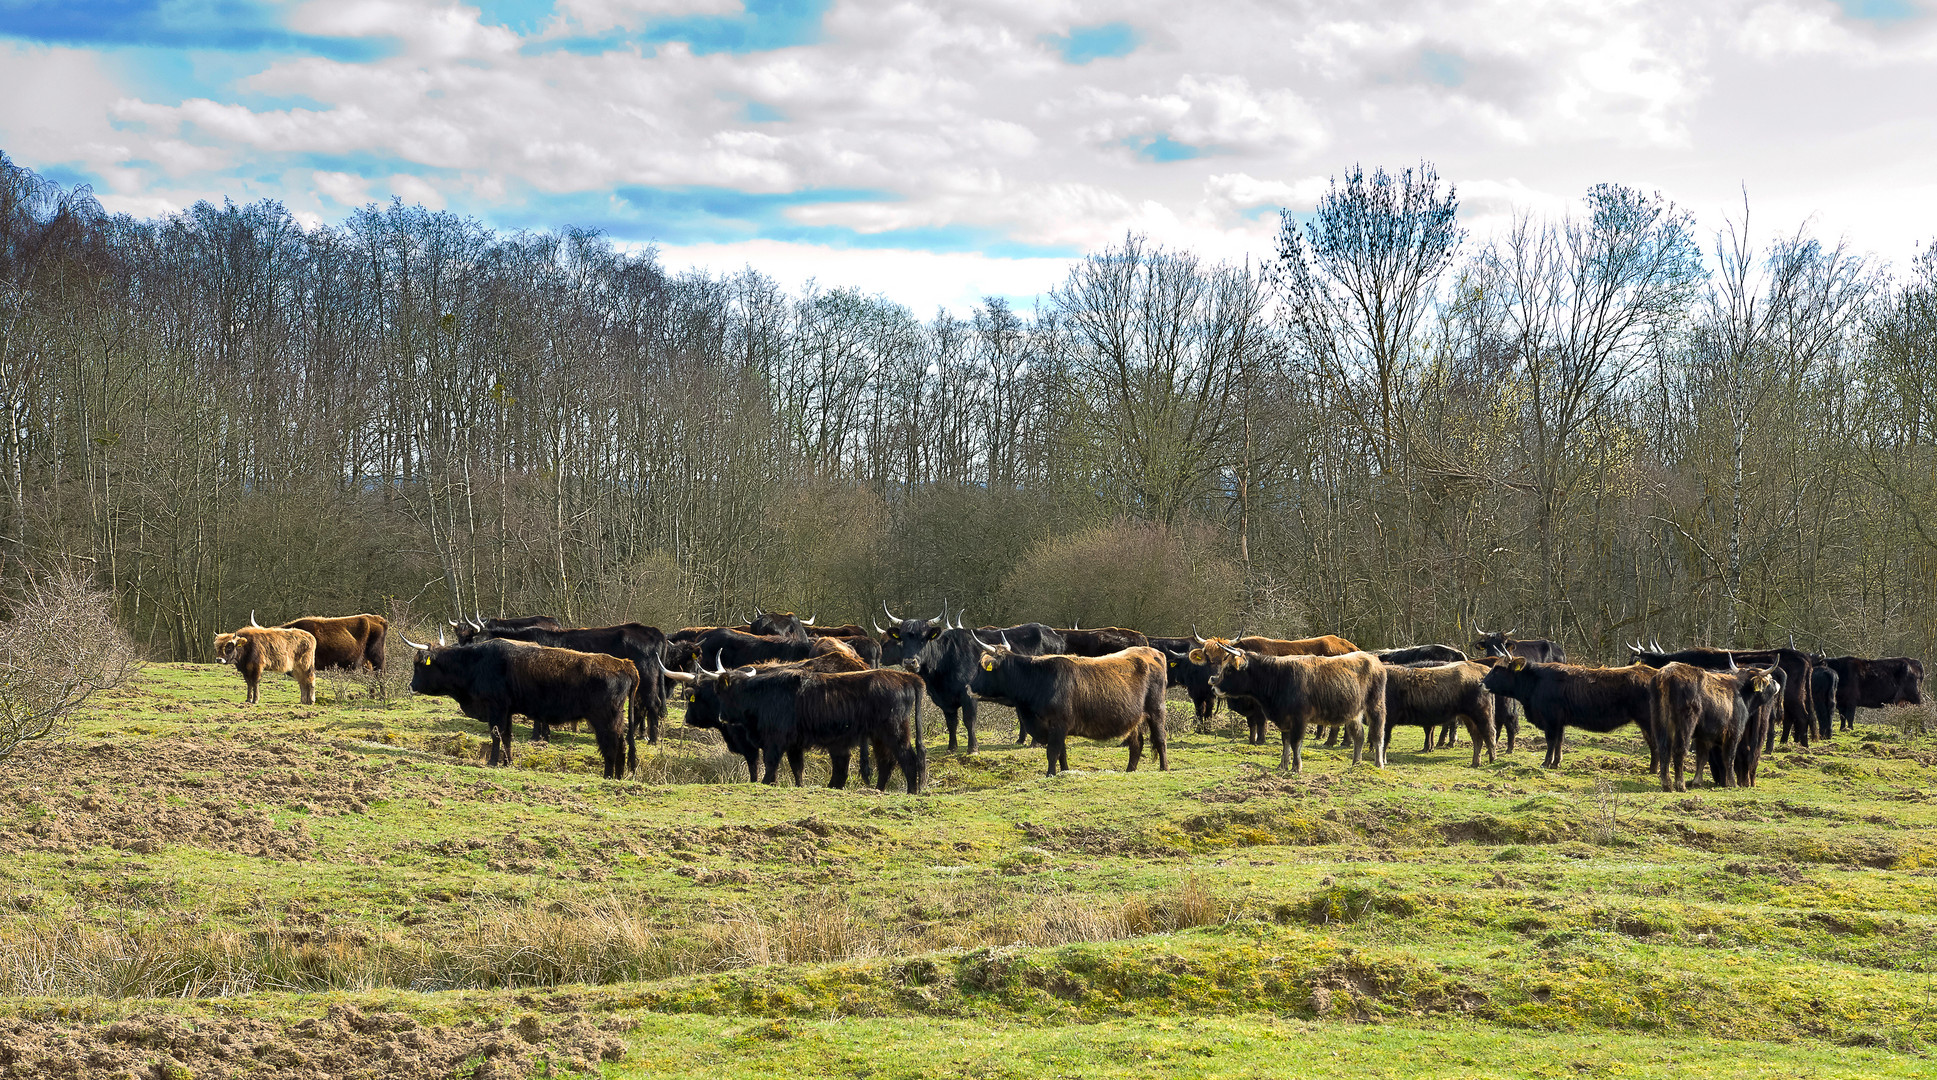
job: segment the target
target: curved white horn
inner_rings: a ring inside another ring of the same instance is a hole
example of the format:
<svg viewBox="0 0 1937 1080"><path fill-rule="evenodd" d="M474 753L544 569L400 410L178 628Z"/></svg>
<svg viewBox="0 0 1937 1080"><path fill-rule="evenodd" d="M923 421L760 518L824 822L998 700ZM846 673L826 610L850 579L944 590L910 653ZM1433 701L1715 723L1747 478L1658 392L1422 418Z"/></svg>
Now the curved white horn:
<svg viewBox="0 0 1937 1080"><path fill-rule="evenodd" d="M803 625L814 625L817 618L817 612L815 616L802 620Z"/></svg>
<svg viewBox="0 0 1937 1080"><path fill-rule="evenodd" d="M429 651L432 647L428 645L415 642L410 639L400 631L399 635L408 647L421 651Z"/></svg>
<svg viewBox="0 0 1937 1080"><path fill-rule="evenodd" d="M669 668L662 671L666 677L678 682L685 684L691 684L697 681L698 676L694 674L686 672L678 671Z"/></svg>
<svg viewBox="0 0 1937 1080"><path fill-rule="evenodd" d="M440 628L438 647L447 647L447 642L444 632Z"/></svg>
<svg viewBox="0 0 1937 1080"><path fill-rule="evenodd" d="M1729 670L1732 672L1738 670L1733 651L1725 651L1729 662Z"/></svg>
<svg viewBox="0 0 1937 1080"><path fill-rule="evenodd" d="M455 628L461 625L465 625L456 620L448 620L449 626Z"/></svg>
<svg viewBox="0 0 1937 1080"><path fill-rule="evenodd" d="M904 621L895 616L883 600L882 606L885 613L892 623L896 623Z"/></svg>
<svg viewBox="0 0 1937 1080"><path fill-rule="evenodd" d="M1192 636L1195 643L1200 647L1206 644L1206 639L1203 638L1194 623L1192 629Z"/></svg>
<svg viewBox="0 0 1937 1080"><path fill-rule="evenodd" d="M716 650L715 657L715 667L710 674L719 675L725 674L727 670L723 667L719 653Z"/></svg>
<svg viewBox="0 0 1937 1080"><path fill-rule="evenodd" d="M1652 641L1651 651L1658 652L1664 651L1657 638Z"/></svg>
<svg viewBox="0 0 1937 1080"><path fill-rule="evenodd" d="M871 617L871 626L875 635L879 636L883 635L884 632Z"/></svg>
<svg viewBox="0 0 1937 1080"><path fill-rule="evenodd" d="M254 609L252 609L250 615L250 623L251 627L260 628L260 624L256 622L256 617Z"/></svg>
<svg viewBox="0 0 1937 1080"><path fill-rule="evenodd" d="M947 626L947 609L945 604L942 613L935 618L927 621L932 625L938 623L945 627Z"/></svg>
<svg viewBox="0 0 1937 1080"><path fill-rule="evenodd" d="M481 620L475 618L471 620L471 625L474 631L481 632L486 628Z"/></svg>

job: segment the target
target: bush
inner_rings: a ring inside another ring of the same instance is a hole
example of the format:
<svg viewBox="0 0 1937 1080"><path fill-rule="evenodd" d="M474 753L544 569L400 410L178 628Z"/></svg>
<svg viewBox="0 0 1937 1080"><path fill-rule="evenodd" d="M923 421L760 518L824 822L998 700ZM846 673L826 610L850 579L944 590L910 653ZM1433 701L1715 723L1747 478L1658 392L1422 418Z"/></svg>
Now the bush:
<svg viewBox="0 0 1937 1080"><path fill-rule="evenodd" d="M1164 527L1146 523L1122 523L1088 529L1039 543L1019 561L1003 587L1010 620L1038 620L1060 626L1097 627L1115 625L1161 635L1181 635L1195 625L1211 628L1228 626L1234 621L1242 588L1241 568L1216 550L1216 534L1207 528Z"/></svg>
<svg viewBox="0 0 1937 1080"><path fill-rule="evenodd" d="M11 757L30 742L64 734L69 715L96 691L116 686L135 668L136 654L133 644L114 621L111 595L71 572L31 576L9 601L4 621L0 621L0 759Z"/></svg>

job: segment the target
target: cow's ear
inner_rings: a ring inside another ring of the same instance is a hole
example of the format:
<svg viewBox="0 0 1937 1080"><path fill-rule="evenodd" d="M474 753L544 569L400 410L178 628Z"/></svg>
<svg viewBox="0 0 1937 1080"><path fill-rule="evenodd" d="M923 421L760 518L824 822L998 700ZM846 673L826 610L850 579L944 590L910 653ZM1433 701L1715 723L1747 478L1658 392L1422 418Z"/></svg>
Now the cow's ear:
<svg viewBox="0 0 1937 1080"><path fill-rule="evenodd" d="M926 631L925 637L932 640L940 635L942 629L930 625Z"/></svg>
<svg viewBox="0 0 1937 1080"><path fill-rule="evenodd" d="M1192 650L1188 655L1188 658L1191 662L1201 664L1206 662L1206 651L1200 648Z"/></svg>
<svg viewBox="0 0 1937 1080"><path fill-rule="evenodd" d="M429 666L431 663L431 657L428 652L421 655L418 662L425 666Z"/></svg>
<svg viewBox="0 0 1937 1080"><path fill-rule="evenodd" d="M1517 671L1522 671L1528 666L1528 658L1515 656L1510 662L1509 665L1510 670Z"/></svg>
<svg viewBox="0 0 1937 1080"><path fill-rule="evenodd" d="M901 635L899 629L890 629L886 631L888 637L899 639Z"/></svg>
<svg viewBox="0 0 1937 1080"><path fill-rule="evenodd" d="M984 653L980 661L982 668L986 671L992 672L995 667L995 660L993 656Z"/></svg>

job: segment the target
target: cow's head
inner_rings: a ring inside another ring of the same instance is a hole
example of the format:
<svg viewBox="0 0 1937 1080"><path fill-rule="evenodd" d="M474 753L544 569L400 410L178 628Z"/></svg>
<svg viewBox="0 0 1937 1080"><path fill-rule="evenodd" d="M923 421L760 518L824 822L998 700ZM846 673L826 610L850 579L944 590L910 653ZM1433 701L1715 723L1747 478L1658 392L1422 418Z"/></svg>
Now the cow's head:
<svg viewBox="0 0 1937 1080"><path fill-rule="evenodd" d="M1901 662L1902 670L1897 693L1899 702L1910 705L1922 705L1921 686L1924 676L1923 668L1919 661L1906 658Z"/></svg>
<svg viewBox="0 0 1937 1080"><path fill-rule="evenodd" d="M877 636L882 639L883 647L882 663L884 667L903 666L916 659L928 643L934 641L945 631L951 628L945 606L942 613L933 619L901 619L893 614L883 601L882 607L890 622L885 628L871 619L871 624Z"/></svg>
<svg viewBox="0 0 1937 1080"><path fill-rule="evenodd" d="M399 636L415 653L412 668L411 688L413 692L425 694L448 694L451 688L452 673L445 671L439 661L452 647L447 643L445 633L440 628L438 645L434 646L415 642L400 632Z"/></svg>
<svg viewBox="0 0 1937 1080"><path fill-rule="evenodd" d="M1514 639L1511 636L1515 628L1499 632L1487 632L1476 628L1477 636L1473 644L1483 655L1503 657L1509 655L1509 649Z"/></svg>
<svg viewBox="0 0 1937 1080"><path fill-rule="evenodd" d="M718 729L722 726L722 695L731 691L741 682L756 673L756 667L727 669L719 665L716 657L716 667L710 671L685 672L668 670L665 676L682 685L682 696L686 703L684 722L689 726Z"/></svg>
<svg viewBox="0 0 1937 1080"><path fill-rule="evenodd" d="M449 626L453 631L457 644L464 645L472 643L485 628L483 621L475 617L467 620L447 620Z"/></svg>
<svg viewBox="0 0 1937 1080"><path fill-rule="evenodd" d="M223 633L215 635L214 642L217 663L226 664L233 664L237 653L241 645L241 640L237 633Z"/></svg>

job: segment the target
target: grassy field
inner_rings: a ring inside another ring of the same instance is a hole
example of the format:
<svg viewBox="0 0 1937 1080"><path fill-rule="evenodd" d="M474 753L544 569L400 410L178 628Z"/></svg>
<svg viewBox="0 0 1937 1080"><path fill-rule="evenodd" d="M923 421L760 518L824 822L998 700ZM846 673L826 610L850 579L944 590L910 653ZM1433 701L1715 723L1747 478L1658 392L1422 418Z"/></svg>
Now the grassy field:
<svg viewBox="0 0 1937 1080"><path fill-rule="evenodd" d="M1778 749L1755 790L1660 793L1637 736L1572 737L1565 771L1540 770L1538 736L1496 765L1469 769L1466 747L1420 753L1416 731L1398 733L1389 769L1351 768L1348 752L1313 750L1300 777L1276 773L1277 749L1191 728L1188 704L1173 701L1172 772L1124 774L1122 747L1071 746L1072 773L1045 779L1041 751L1007 745L1012 717L988 707L984 751L972 758L937 749L939 721L929 708L931 787L925 795L747 786L739 760L675 720L662 747L641 748L644 782L603 783L588 735L519 747L515 769L481 768L482 729L443 699L372 700L362 682L327 679L306 708L287 679L266 680L258 707L227 668L159 664L94 703L70 739L5 765L0 816L0 1075L37 1076L965 1076L1927 1076L1936 1071L1937 741L1876 714L1829 746Z"/></svg>

